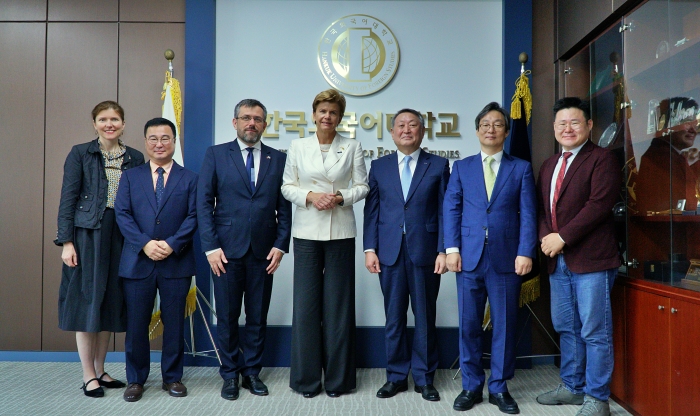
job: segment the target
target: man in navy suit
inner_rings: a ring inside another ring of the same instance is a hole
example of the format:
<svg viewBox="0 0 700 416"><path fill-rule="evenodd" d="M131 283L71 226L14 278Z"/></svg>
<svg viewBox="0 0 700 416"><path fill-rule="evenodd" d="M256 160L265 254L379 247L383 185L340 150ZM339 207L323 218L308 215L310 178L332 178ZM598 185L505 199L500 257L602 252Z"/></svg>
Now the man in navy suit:
<svg viewBox="0 0 700 416"><path fill-rule="evenodd" d="M233 127L237 130L237 140L208 148L200 173L197 203L197 213L202 246L214 275L214 290L218 323L217 327L221 361L220 374L224 381L221 394L224 399L235 400L239 397L239 373L243 376L242 386L253 394L263 396L268 394L268 387L259 379L274 272L278 268L284 252L288 252L291 235L291 203L282 196L281 188L286 155L263 144L260 140L266 126L267 109L258 100L246 99L237 104L234 111ZM238 322L245 293L246 326L240 341Z"/></svg>
<svg viewBox="0 0 700 416"><path fill-rule="evenodd" d="M186 298L196 269L192 240L197 227L196 202L197 175L175 163L172 158L176 147L175 126L168 119L156 118L147 122L144 128L146 150L149 157L148 163L122 173L115 203L116 219L124 239L119 271L123 281L127 315L126 339L125 343L128 386L122 398L130 403L142 398L144 384L148 377L150 366L149 326L157 288L160 292L163 333L161 368L163 383L161 387L174 397L185 397L188 389L182 384L184 353L184 319Z"/></svg>
<svg viewBox="0 0 700 416"><path fill-rule="evenodd" d="M454 163L444 202L445 243L448 270L456 272L460 321L460 362L463 390L455 400L453 408L460 411L467 410L483 400L482 392L485 382L485 374L481 364L483 331L482 326L487 296L490 304L493 329L491 355L491 375L488 382L489 402L498 406L500 411L511 414L520 413L517 404L508 391L506 381L513 377L515 366L516 327L522 276L531 270L536 251L536 202L535 183L530 163L504 153L503 146L510 127L510 115L497 103L491 102L476 116L475 125L482 152Z"/></svg>
<svg viewBox="0 0 700 416"><path fill-rule="evenodd" d="M433 383L434 375L438 365L438 353L436 341L436 304L440 283L440 275L446 272L442 230L442 203L449 175L449 163L446 159L423 151L420 147L425 131L424 120L420 112L410 109L402 109L393 117L391 134L398 151L373 161L369 175L370 190L365 202L364 215L364 246L366 266L370 273L378 273L383 294L386 319L385 333L387 361L387 381L377 392L378 398L388 398L408 389L407 380L410 371L413 377L416 392L420 392L424 400L437 401L441 398ZM407 339L406 326L409 297L415 320L415 329L412 346Z"/></svg>

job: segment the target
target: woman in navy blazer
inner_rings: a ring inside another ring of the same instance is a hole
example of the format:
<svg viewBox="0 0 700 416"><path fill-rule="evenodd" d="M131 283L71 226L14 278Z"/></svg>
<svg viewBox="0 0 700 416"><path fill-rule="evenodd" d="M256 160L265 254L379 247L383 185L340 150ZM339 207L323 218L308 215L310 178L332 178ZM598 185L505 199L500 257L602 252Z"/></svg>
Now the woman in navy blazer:
<svg viewBox="0 0 700 416"><path fill-rule="evenodd" d="M292 229L294 253L293 313L290 387L307 398L315 397L322 389L322 373L325 373L324 386L329 397L337 397L356 388L355 359L355 248L356 224L352 205L366 197L369 190L362 148L359 142L338 135L336 129L345 113L345 96L332 89L318 93L313 102L313 118L318 130L312 137L293 140L288 151L281 194L296 206Z"/></svg>
<svg viewBox="0 0 700 416"><path fill-rule="evenodd" d="M104 362L112 332L124 332L126 324L124 301L118 270L123 238L116 224L114 209L117 188L123 171L144 164L143 154L123 144L121 137L124 131L124 109L115 101L103 101L92 109L93 126L99 137L91 142L73 146L65 162L58 218L57 238L53 243L62 246L63 271L59 294L59 329L76 332L76 340L83 371L83 389L85 396L101 398L104 394L102 387L115 388L126 387L123 382L111 378L104 370Z"/></svg>

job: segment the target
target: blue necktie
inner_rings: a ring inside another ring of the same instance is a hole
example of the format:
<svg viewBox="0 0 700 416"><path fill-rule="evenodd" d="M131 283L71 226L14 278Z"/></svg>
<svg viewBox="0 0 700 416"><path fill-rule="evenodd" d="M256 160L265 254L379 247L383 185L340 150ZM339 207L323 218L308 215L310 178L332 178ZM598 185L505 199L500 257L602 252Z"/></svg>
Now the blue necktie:
<svg viewBox="0 0 700 416"><path fill-rule="evenodd" d="M412 157L408 155L404 157L404 165L401 178L401 183L404 199L406 201L410 187L412 179L412 175L409 164L412 159Z"/></svg>
<svg viewBox="0 0 700 416"><path fill-rule="evenodd" d="M161 205L162 199L164 192L164 174L165 170L161 167L157 168L158 177L156 182L155 193L157 208L159 209Z"/></svg>
<svg viewBox="0 0 700 416"><path fill-rule="evenodd" d="M255 192L255 181L254 168L255 168L254 164L253 149L251 146L246 149L248 152L246 164L246 167L249 179L251 191Z"/></svg>

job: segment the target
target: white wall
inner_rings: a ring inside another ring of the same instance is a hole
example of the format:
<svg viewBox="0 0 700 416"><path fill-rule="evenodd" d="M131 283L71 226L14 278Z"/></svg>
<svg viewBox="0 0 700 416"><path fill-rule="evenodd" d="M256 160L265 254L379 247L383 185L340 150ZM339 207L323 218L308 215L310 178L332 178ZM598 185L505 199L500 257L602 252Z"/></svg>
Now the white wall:
<svg viewBox="0 0 700 416"><path fill-rule="evenodd" d="M426 113L458 113L460 138L424 138L423 146L433 150L459 150L462 157L477 153L479 149L473 122L477 113L490 101L499 101L502 94L502 4L500 0L465 1L330 1L218 0L217 4L215 130L215 143L229 142L236 137L231 122L235 104L243 98L256 98L266 105L268 112L302 111L306 113L307 127L311 125L311 103L317 93L330 87L321 74L317 61L318 44L323 33L335 21L350 14L366 14L378 19L391 29L399 44L400 60L398 71L389 85L377 94L361 97L346 95L348 111L355 111L358 117L366 113L394 113L405 106ZM358 224L356 244L356 301L358 326L384 326L383 300L377 276L366 272L362 250L362 202L354 206ZM293 258L291 253L284 256L280 269L276 272L268 321L270 325L291 325ZM454 273L446 273L442 278L437 317L438 326L458 326L456 292ZM365 130L358 126L355 134L365 150L380 147L396 150L385 125L382 139L378 141L376 129ZM266 144L284 150L298 134L287 134L280 128L279 139L263 139ZM409 311L409 324L414 322ZM440 129L438 120L434 127Z"/></svg>

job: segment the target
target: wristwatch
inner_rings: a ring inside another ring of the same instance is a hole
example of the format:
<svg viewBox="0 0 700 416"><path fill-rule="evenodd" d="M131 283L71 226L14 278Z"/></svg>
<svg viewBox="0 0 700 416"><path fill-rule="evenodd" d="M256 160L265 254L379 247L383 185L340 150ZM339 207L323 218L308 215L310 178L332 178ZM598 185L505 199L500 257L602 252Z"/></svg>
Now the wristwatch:
<svg viewBox="0 0 700 416"><path fill-rule="evenodd" d="M341 192L339 191L337 191L335 195L338 196L340 196L343 200L340 200L342 201L337 204L340 206L344 206L344 199L344 198Z"/></svg>

